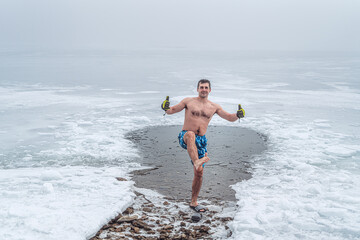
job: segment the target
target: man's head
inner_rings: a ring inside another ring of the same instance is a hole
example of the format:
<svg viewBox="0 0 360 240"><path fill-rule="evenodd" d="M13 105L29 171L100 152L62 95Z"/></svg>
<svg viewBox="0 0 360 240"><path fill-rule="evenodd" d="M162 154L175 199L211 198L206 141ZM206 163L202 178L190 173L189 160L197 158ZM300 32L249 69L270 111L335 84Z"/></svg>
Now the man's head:
<svg viewBox="0 0 360 240"><path fill-rule="evenodd" d="M199 80L197 88L198 94L199 92L199 97L203 98L207 98L209 93L211 92L211 84L209 80L205 79L200 79L202 80Z"/></svg>
<svg viewBox="0 0 360 240"><path fill-rule="evenodd" d="M197 87L199 89L200 84L207 83L208 83L209 87L210 90L211 88L211 84L209 80L207 79L202 79L200 80L199 81Z"/></svg>

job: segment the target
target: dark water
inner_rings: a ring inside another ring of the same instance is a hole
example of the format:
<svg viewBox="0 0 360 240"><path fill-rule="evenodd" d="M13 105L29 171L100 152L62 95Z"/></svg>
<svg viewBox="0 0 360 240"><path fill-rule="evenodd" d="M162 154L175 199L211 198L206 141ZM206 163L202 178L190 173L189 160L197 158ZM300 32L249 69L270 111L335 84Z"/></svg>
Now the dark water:
<svg viewBox="0 0 360 240"><path fill-rule="evenodd" d="M159 126L139 130L129 133L127 137L135 143L141 151L141 156L139 160L143 165L154 167L149 170L135 171L133 179L136 183L137 187L153 189L166 196L179 200L189 200L191 196L191 187L193 176L193 169L187 151L179 146L177 137L183 126ZM211 200L235 201L235 192L229 185L251 178L252 164L252 159L254 155L260 154L266 150L266 137L252 130L239 127L210 126L206 135L208 142L208 154L210 161L206 163L204 170L203 183L199 198Z"/></svg>

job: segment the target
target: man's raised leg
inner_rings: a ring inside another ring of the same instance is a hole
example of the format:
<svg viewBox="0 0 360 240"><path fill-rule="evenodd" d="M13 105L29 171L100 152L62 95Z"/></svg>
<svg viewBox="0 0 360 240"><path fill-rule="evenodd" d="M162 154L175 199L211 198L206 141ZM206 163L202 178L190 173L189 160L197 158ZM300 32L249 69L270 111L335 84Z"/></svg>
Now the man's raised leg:
<svg viewBox="0 0 360 240"><path fill-rule="evenodd" d="M190 131L187 131L184 136L184 142L185 142L187 146L187 150L191 160L192 160L193 163L196 170L200 170L200 167L202 170L202 166L205 162L209 161L209 159L206 154L203 158L199 159L198 156L198 151L195 142L196 137L194 132Z"/></svg>

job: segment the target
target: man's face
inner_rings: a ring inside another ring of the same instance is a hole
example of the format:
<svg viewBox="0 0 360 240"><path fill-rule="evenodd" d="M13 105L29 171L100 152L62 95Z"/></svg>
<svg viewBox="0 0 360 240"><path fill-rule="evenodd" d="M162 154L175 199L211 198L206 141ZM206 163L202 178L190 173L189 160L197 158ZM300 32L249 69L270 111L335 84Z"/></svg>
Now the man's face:
<svg viewBox="0 0 360 240"><path fill-rule="evenodd" d="M209 88L209 83L200 83L198 88L197 90L199 94L199 97L204 98L206 98L209 94L211 91L210 86Z"/></svg>

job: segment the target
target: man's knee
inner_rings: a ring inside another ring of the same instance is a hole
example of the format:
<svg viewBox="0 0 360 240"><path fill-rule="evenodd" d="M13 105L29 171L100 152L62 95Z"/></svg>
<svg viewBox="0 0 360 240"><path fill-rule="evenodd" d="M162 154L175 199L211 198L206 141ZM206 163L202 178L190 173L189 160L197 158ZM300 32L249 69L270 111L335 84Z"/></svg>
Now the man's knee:
<svg viewBox="0 0 360 240"><path fill-rule="evenodd" d="M203 175L203 167L200 167L196 170L194 167L194 172L195 178L201 178Z"/></svg>
<svg viewBox="0 0 360 240"><path fill-rule="evenodd" d="M184 136L184 140L187 145L188 143L188 141L195 141L195 133L191 131L187 131Z"/></svg>

